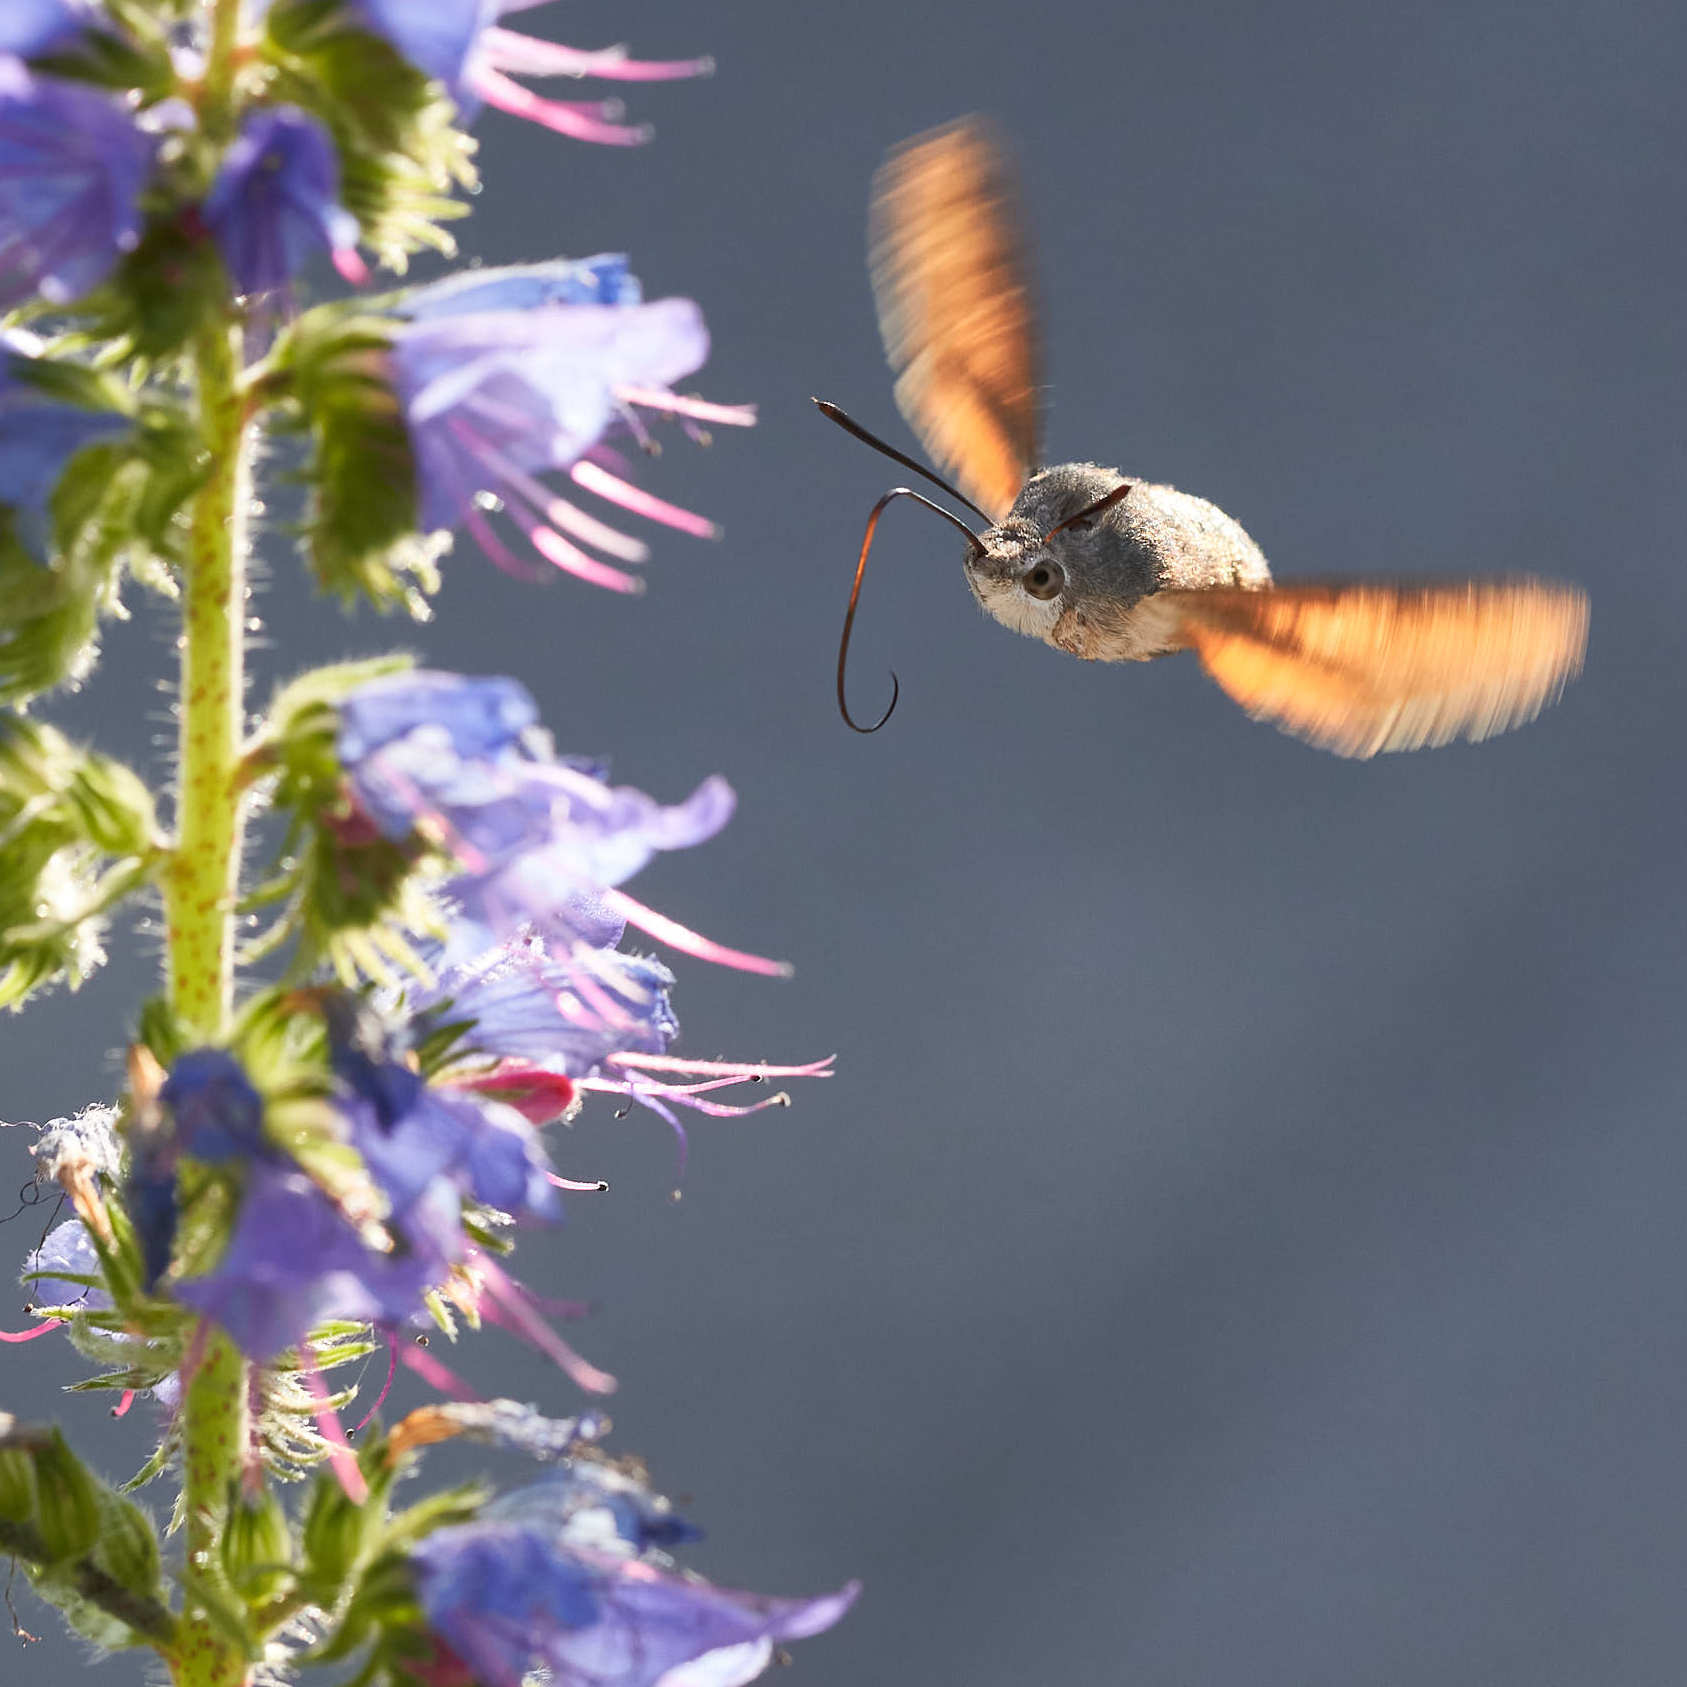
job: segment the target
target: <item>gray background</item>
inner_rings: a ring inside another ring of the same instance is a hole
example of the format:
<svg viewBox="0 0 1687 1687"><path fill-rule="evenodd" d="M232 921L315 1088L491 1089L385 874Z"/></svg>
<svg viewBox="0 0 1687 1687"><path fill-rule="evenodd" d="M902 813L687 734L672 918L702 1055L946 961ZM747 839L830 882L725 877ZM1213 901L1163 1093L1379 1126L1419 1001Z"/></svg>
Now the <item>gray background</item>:
<svg viewBox="0 0 1687 1687"><path fill-rule="evenodd" d="M584 0L522 21L583 45L629 36L647 54L718 53L713 83L630 91L660 138L634 155L571 146L492 114L470 248L492 262L627 247L652 294L693 293L716 334L706 392L763 406L755 434L670 449L645 484L727 521L720 547L661 537L646 601L508 582L464 546L420 650L442 665L523 676L566 747L614 751L620 776L668 797L720 769L743 797L723 839L647 871L637 893L716 936L797 960L789 985L679 963L686 1050L840 1062L790 1113L698 1126L682 1205L663 1127L595 1107L558 1151L570 1170L616 1183L521 1260L535 1284L600 1303L578 1343L623 1378L616 1433L711 1529L697 1562L724 1582L796 1593L863 1576L867 1595L838 1632L800 1648L793 1682L1230 1684L1676 1683L1686 1640L1687 1306L1683 1304L1682 662L1682 15L1677 5L1044 4L610 5ZM1595 603L1589 673L1542 723L1496 743L1350 766L1249 723L1187 663L1088 668L983 622L963 589L954 534L904 513L888 525L857 636L860 708L898 667L904 707L878 739L850 736L832 711L830 662L862 516L897 473L811 414L819 391L905 444L878 348L861 254L865 185L888 144L967 109L997 113L1020 144L1048 329L1051 456L1090 456L1208 495L1246 522L1281 574L1541 571L1585 582ZM144 933L93 987L3 1027L7 1116L39 1119L111 1090L125 1008L149 973ZM95 686L55 713L139 758L158 729L159 620L116 628ZM314 607L275 536L265 676L405 634ZM51 1394L76 1368L52 1340L5 1352L8 1405L59 1411L118 1473L140 1456L87 1399ZM461 1361L504 1390L568 1410L569 1387L497 1334ZM43 1687L78 1672L77 1650L53 1634L26 1661Z"/></svg>

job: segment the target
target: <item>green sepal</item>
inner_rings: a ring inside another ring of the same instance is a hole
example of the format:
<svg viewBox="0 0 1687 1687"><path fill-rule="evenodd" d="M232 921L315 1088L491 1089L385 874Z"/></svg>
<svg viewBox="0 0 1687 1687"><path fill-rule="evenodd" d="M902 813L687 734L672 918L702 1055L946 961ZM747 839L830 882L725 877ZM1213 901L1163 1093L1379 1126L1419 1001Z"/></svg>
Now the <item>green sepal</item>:
<svg viewBox="0 0 1687 1687"><path fill-rule="evenodd" d="M292 975L302 976L326 962L344 983L364 976L387 977L420 969L402 934L436 929L440 920L414 875L432 851L419 838L388 839L357 809L348 794L337 751L339 701L369 681L408 668L408 657L392 656L311 671L283 687L274 700L247 757L254 776L270 780L270 807L288 818L272 871L247 903L250 908L284 905L275 917L277 938L296 935L299 942Z"/></svg>
<svg viewBox="0 0 1687 1687"><path fill-rule="evenodd" d="M22 542L13 510L0 504L0 703L19 705L55 687L82 680L95 662L101 618L125 615L119 590L124 569L156 590L174 591L172 569L179 561L179 513L198 484L204 458L182 410L166 400L139 402L113 378L65 359L42 356L10 359L10 377L55 402L111 416L124 427L121 435L88 444L68 461L49 500L49 553L42 559Z"/></svg>
<svg viewBox="0 0 1687 1687"><path fill-rule="evenodd" d="M33 1456L22 1447L10 1446L0 1449L0 1522L29 1523L33 1521L38 1501L38 1494Z"/></svg>
<svg viewBox="0 0 1687 1687"><path fill-rule="evenodd" d="M203 323L216 320L227 307L229 282L216 245L194 215L173 208L189 192L186 168L174 192L160 190L155 214L149 218L136 248L126 254L103 283L76 306L90 339L111 342L143 373L178 359Z"/></svg>
<svg viewBox="0 0 1687 1687"><path fill-rule="evenodd" d="M35 1524L49 1562L83 1557L94 1547L100 1535L102 1509L99 1483L66 1444L61 1432L54 1428L33 1451L37 1489Z"/></svg>
<svg viewBox="0 0 1687 1687"><path fill-rule="evenodd" d="M231 1503L222 1538L223 1565L229 1582L252 1608L275 1597L295 1578L294 1546L286 1512L272 1491L266 1488L254 1499L238 1495Z"/></svg>
<svg viewBox="0 0 1687 1687"><path fill-rule="evenodd" d="M409 255L423 249L453 256L456 245L440 224L468 213L459 195L474 190L473 141L456 126L456 110L444 90L403 57L389 42L360 28L354 12L340 0L276 0L269 8L261 51L273 74L272 96L312 111L331 130L340 159L342 204L359 220L363 239L385 265L402 271Z"/></svg>
<svg viewBox="0 0 1687 1687"><path fill-rule="evenodd" d="M0 719L0 1006L15 1007L35 989L60 978L75 989L104 958L102 939L105 917L116 903L154 878L161 858L150 791L132 771L108 757L78 749L53 728L16 716Z"/></svg>
<svg viewBox="0 0 1687 1687"><path fill-rule="evenodd" d="M61 49L32 59L33 69L62 78L86 81L128 96L138 94L142 104L151 104L176 92L177 80L158 6L146 0L104 0L104 11L114 29L88 28Z"/></svg>
<svg viewBox="0 0 1687 1687"><path fill-rule="evenodd" d="M362 598L383 611L401 609L420 621L431 613L426 597L439 589L438 558L449 545L449 534L418 534L416 469L406 422L391 380L389 353L393 324L361 302L355 307L330 304L305 313L281 336L268 361L261 396L280 405L277 430L304 433L309 439L309 461L302 474L309 496L301 540L319 585L347 604Z"/></svg>

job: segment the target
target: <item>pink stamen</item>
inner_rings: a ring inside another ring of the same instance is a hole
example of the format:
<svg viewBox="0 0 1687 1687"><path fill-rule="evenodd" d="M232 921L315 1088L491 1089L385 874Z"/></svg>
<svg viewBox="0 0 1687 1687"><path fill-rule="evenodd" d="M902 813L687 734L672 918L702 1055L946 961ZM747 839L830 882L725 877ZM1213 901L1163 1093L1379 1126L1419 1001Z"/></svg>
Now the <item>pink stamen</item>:
<svg viewBox="0 0 1687 1687"><path fill-rule="evenodd" d="M645 144L653 134L648 126L629 127L602 120L605 112L613 108L603 103L565 102L543 98L484 62L473 68L469 78L471 86L489 105L575 139L609 145L634 146Z"/></svg>
<svg viewBox="0 0 1687 1687"><path fill-rule="evenodd" d="M130 1409L136 1396L136 1391L132 1389L124 1389L116 1406L112 1408L110 1415L115 1419L119 1419L125 1416Z"/></svg>
<svg viewBox="0 0 1687 1687"><path fill-rule="evenodd" d="M622 534L560 498L506 455L463 428L460 433L480 460L495 471L502 482L525 497L539 513L554 525L624 561L636 564L645 562L649 555L648 547L638 540Z"/></svg>
<svg viewBox="0 0 1687 1687"><path fill-rule="evenodd" d="M617 386L613 390L615 396L625 402L696 420L731 426L754 426L757 419L757 410L755 405L724 405L689 396L675 394L664 389L627 386Z"/></svg>
<svg viewBox="0 0 1687 1687"><path fill-rule="evenodd" d="M359 1433L373 1418L387 1399L395 1378L398 1359L398 1339L391 1331L386 1331L386 1337L389 1349L389 1361L385 1381L374 1403L354 1427L352 1434Z"/></svg>
<svg viewBox="0 0 1687 1687"><path fill-rule="evenodd" d="M790 963L778 961L723 946L649 908L618 889L608 889L603 899L626 920L657 940L694 957L732 968L764 976L789 977L795 972Z"/></svg>
<svg viewBox="0 0 1687 1687"><path fill-rule="evenodd" d="M299 1346L301 1372L306 1388L316 1405L313 1415L320 1431L329 1445L328 1461L345 1494L354 1504L361 1505L368 1500L368 1488L337 1413L329 1401L328 1391L309 1344Z"/></svg>
<svg viewBox="0 0 1687 1687"><path fill-rule="evenodd" d="M406 1342L399 1346L400 1361L439 1392L459 1401L478 1402L484 1397L425 1349Z"/></svg>
<svg viewBox="0 0 1687 1687"><path fill-rule="evenodd" d="M700 538L719 538L720 530L712 521L668 503L617 477L590 460L582 457L569 468L570 477L581 487L637 514Z"/></svg>
<svg viewBox="0 0 1687 1687"><path fill-rule="evenodd" d="M540 572L516 557L500 541L478 508L472 506L464 512L465 524L477 543L493 563L512 577L530 582L540 578Z"/></svg>
<svg viewBox="0 0 1687 1687"><path fill-rule="evenodd" d="M0 1342L18 1344L34 1340L70 1321L51 1317L30 1330L20 1332L0 1331Z"/></svg>
<svg viewBox="0 0 1687 1687"><path fill-rule="evenodd" d="M525 1339L554 1362L584 1391L605 1394L617 1389L617 1379L586 1361L536 1314L526 1299L526 1292L503 1272L498 1265L485 1255L479 1255L476 1261L487 1293L483 1311L490 1321L501 1323Z"/></svg>
<svg viewBox="0 0 1687 1687"><path fill-rule="evenodd" d="M677 61L641 61L630 58L625 44L596 50L584 50L519 34L496 25L483 30L478 45L489 61L501 69L528 76L560 76L638 82L675 80L712 75L716 65L711 57Z"/></svg>
<svg viewBox="0 0 1687 1687"><path fill-rule="evenodd" d="M583 1181L567 1178L553 1172L546 1172L546 1178L555 1187L566 1192L583 1193L606 1193L610 1186L605 1180Z"/></svg>
<svg viewBox="0 0 1687 1687"><path fill-rule="evenodd" d="M837 1056L828 1056L804 1065L788 1066L688 1059L666 1055L626 1051L608 1055L608 1062L612 1064L691 1074L715 1074L738 1080L753 1078L792 1077L829 1077L835 1075L831 1065Z"/></svg>
<svg viewBox="0 0 1687 1687"><path fill-rule="evenodd" d="M349 284L362 287L370 280L370 270L356 251L350 247L335 249L332 254L332 260L337 272Z"/></svg>
<svg viewBox="0 0 1687 1687"><path fill-rule="evenodd" d="M510 513L522 527L528 540L541 555L558 567L592 584L629 595L640 595L646 588L642 579L601 563L529 514L518 505L510 504Z"/></svg>
<svg viewBox="0 0 1687 1687"><path fill-rule="evenodd" d="M656 1111L678 1129L678 1122L665 1108L656 1108L656 1101L672 1101L710 1117L723 1118L740 1118L769 1108L790 1106L789 1093L782 1091L754 1103L734 1104L717 1103L701 1099L701 1091L733 1084L736 1080L717 1080L711 1083L688 1086L657 1084L642 1086L636 1082L620 1082L598 1079L581 1080L580 1087L589 1091L624 1095Z"/></svg>

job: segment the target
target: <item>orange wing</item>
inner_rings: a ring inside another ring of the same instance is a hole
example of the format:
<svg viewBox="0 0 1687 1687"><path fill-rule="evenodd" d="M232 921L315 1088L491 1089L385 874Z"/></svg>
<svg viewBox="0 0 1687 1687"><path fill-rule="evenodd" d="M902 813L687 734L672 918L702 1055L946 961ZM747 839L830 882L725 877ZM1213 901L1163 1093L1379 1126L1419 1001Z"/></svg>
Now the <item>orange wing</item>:
<svg viewBox="0 0 1687 1687"><path fill-rule="evenodd" d="M1402 586L1383 584L1290 585L1257 591L1226 589L1162 593L1154 601L1180 613L1182 641L1197 652L1209 675L1251 715L1343 756L1360 757L1445 743L1457 738L1484 739L1529 721L1551 702L1581 669L1588 624L1588 601L1579 590L1551 582L1523 579Z"/></svg>
<svg viewBox="0 0 1687 1687"><path fill-rule="evenodd" d="M897 404L931 456L993 520L1006 515L1037 458L1038 351L1014 186L1005 157L982 121L966 119L913 140L892 153L875 178L870 223L870 262L882 336L896 379Z"/></svg>

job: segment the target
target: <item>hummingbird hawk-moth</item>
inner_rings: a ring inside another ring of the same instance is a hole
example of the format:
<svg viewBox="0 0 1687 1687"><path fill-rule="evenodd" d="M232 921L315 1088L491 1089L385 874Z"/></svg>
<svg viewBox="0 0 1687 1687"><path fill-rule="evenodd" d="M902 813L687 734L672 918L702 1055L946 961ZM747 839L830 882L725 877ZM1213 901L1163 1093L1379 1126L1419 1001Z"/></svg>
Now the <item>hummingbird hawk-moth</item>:
<svg viewBox="0 0 1687 1687"><path fill-rule="evenodd" d="M1042 466L1038 426L1039 352L1017 196L1003 152L981 120L965 119L906 142L880 167L871 196L870 263L878 316L900 410L948 481L872 436L833 405L816 401L832 420L941 488L984 521L982 533L906 486L885 494L868 520L840 644L837 698L846 723L868 732L852 718L845 696L845 663L864 570L879 516L894 497L911 497L967 533L966 579L979 604L1002 624L1090 661L1148 660L1190 649L1216 683L1252 716L1341 755L1356 757L1491 736L1533 719L1580 670L1588 625L1587 597L1574 586L1531 578L1402 583L1367 580L1276 584L1260 549L1237 522L1206 500L1087 462Z"/></svg>

